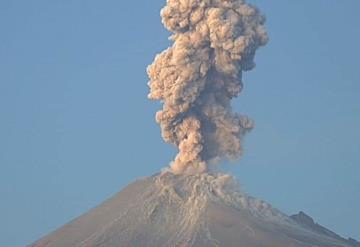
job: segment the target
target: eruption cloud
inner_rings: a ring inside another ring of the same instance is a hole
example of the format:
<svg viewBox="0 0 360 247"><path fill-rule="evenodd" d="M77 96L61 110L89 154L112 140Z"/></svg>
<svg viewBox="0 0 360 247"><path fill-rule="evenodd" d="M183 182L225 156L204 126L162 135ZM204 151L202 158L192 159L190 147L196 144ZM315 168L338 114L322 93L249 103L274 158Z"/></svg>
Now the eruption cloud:
<svg viewBox="0 0 360 247"><path fill-rule="evenodd" d="M265 18L256 7L249 5L243 0L167 0L167 4L161 11L162 22L169 31L174 34L169 38L174 41L174 45L155 57L155 61L148 68L150 93L148 97L153 100L160 100L163 104L163 109L156 114L156 121L160 124L162 135L165 141L178 146L179 152L170 166L172 171L177 174L184 173L199 173L206 172L211 164L215 163L224 158L232 160L239 158L242 153L242 137L253 128L253 121L246 117L233 112L231 106L231 99L237 96L243 88L242 79L242 72L255 68L254 58L256 50L267 43L268 39L264 25Z"/></svg>

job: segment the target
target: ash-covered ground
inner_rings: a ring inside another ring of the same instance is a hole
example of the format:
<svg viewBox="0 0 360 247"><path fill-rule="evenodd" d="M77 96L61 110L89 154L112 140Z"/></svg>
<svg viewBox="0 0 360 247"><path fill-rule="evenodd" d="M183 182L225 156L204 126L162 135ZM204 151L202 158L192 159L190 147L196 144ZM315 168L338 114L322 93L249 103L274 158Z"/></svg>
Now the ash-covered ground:
<svg viewBox="0 0 360 247"><path fill-rule="evenodd" d="M267 247L311 246L328 247L359 247L359 243L352 239L346 240L327 229L317 224L308 216L303 213L289 217L262 200L251 197L240 191L235 179L228 175L212 175L207 173L192 175L175 175L168 171L154 176L138 180L96 208L67 224L58 230L28 247L161 247L184 246L209 247L213 246L226 247L256 247L260 246Z"/></svg>

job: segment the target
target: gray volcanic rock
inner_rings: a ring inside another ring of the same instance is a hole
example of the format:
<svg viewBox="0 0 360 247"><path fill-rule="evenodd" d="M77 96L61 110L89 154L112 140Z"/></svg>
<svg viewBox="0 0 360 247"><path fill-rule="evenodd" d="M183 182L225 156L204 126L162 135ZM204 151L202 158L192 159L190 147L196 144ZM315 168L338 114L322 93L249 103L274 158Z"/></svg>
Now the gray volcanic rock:
<svg viewBox="0 0 360 247"><path fill-rule="evenodd" d="M319 234L328 236L341 241L346 242L349 246L356 247L360 247L360 242L357 241L351 238L347 239L342 238L342 237L317 223L315 223L313 219L309 216L303 212L302 211L298 213L298 214L290 216L292 219L305 228L307 228L312 231L315 232L319 233Z"/></svg>
<svg viewBox="0 0 360 247"><path fill-rule="evenodd" d="M289 217L275 209L262 200L250 197L239 191L236 182L229 175L213 175L207 174L191 175L174 175L168 172L136 181L102 204L28 247L161 247L180 246L209 247L213 246L228 247L301 247L309 246L330 247L358 247L359 243L352 239L346 240L316 223L308 216L303 213Z"/></svg>

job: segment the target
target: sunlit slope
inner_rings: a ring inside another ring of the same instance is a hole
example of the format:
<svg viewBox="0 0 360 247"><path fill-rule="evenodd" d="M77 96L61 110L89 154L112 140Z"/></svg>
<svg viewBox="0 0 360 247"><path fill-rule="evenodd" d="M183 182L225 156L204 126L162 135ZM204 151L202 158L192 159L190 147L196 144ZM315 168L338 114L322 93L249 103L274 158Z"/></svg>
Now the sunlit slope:
<svg viewBox="0 0 360 247"><path fill-rule="evenodd" d="M229 176L204 174L189 176L176 176L170 173L159 175L139 180L128 186L109 200L40 240L29 246L34 247L88 247L92 246L107 247L134 247L189 246L208 247L212 246L237 247L260 247L318 246L335 247L356 247L360 246L356 241L346 240L326 229L316 224L304 214L289 217L273 208L267 203L261 200L250 197L237 190L236 182Z"/></svg>

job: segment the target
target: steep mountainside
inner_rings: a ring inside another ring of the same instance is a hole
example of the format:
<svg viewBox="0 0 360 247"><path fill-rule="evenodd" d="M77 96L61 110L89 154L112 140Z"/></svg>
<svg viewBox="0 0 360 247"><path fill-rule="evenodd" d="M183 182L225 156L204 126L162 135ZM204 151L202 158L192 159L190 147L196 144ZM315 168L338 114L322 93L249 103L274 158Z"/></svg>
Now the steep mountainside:
<svg viewBox="0 0 360 247"><path fill-rule="evenodd" d="M213 175L205 174L188 176L182 175L175 176L171 173L165 173L139 180L131 184L116 195L99 206L31 245L28 247L146 247L190 246L203 247L217 246L232 247L290 247L314 246L327 247L358 247L359 243L354 240L346 240L317 224L308 216L303 213L289 217L273 208L266 202L246 195L238 190L236 182L229 175Z"/></svg>

